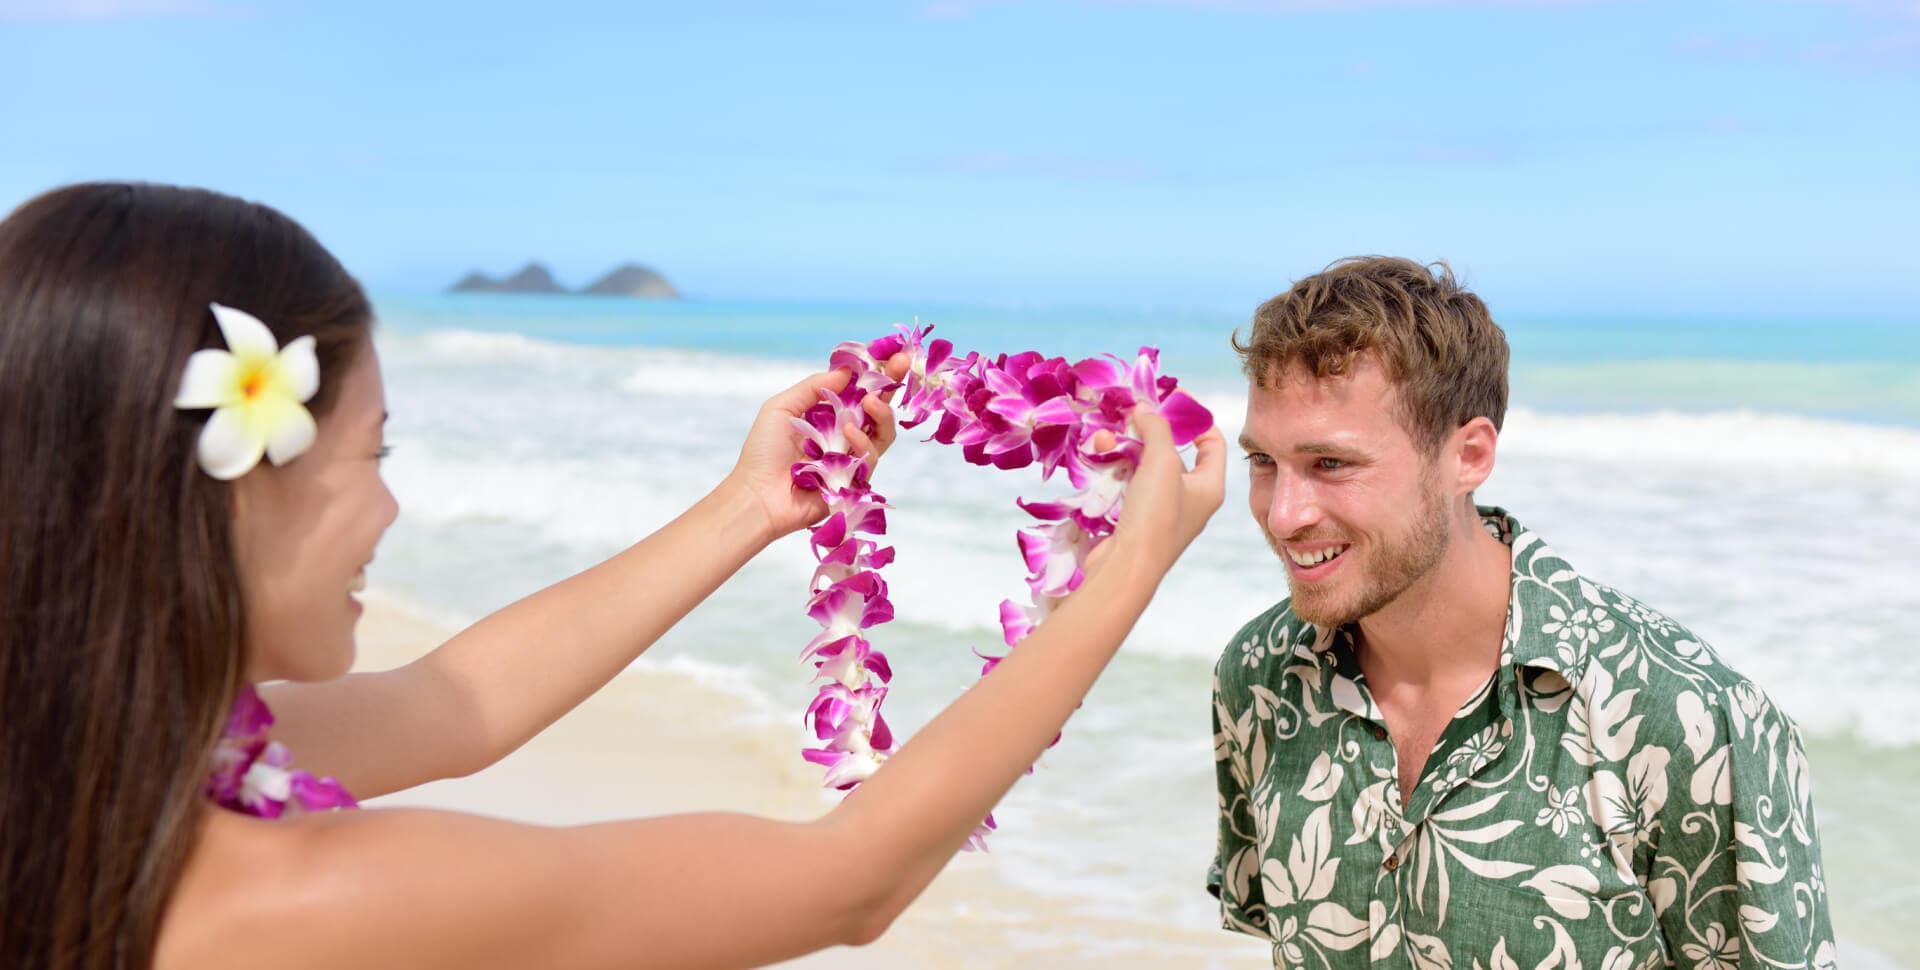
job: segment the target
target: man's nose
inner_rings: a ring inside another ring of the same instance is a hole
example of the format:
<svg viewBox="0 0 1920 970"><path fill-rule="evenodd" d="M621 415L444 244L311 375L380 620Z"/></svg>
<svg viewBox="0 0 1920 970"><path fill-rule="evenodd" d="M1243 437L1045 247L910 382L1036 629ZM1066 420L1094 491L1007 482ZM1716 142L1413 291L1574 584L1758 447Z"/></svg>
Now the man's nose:
<svg viewBox="0 0 1920 970"><path fill-rule="evenodd" d="M1315 490L1310 482L1305 481L1299 476L1282 469L1276 477L1273 491L1266 510L1265 521L1268 531L1275 539L1283 539L1299 533L1321 517Z"/></svg>

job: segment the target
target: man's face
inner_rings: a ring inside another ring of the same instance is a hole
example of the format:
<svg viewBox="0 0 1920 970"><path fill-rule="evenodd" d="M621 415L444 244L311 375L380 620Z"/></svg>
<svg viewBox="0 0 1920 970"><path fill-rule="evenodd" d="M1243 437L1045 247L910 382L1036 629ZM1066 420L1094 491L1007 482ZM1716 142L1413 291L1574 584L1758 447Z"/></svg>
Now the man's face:
<svg viewBox="0 0 1920 970"><path fill-rule="evenodd" d="M1434 466L1396 417L1397 394L1375 356L1363 353L1345 376L1319 380L1298 364L1284 371L1265 388L1251 386L1242 441L1250 466L1250 508L1266 539L1287 566L1294 613L1311 623L1330 627L1357 621L1387 606L1440 563L1449 546L1448 495Z"/></svg>

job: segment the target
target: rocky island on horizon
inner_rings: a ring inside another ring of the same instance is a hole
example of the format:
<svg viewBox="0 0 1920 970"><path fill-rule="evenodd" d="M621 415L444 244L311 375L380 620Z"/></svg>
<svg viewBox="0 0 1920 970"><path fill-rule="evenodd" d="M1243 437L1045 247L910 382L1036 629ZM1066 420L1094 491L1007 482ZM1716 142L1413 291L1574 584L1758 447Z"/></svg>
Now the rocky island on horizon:
<svg viewBox="0 0 1920 970"><path fill-rule="evenodd" d="M454 293L486 293L600 295L647 299L675 299L680 295L670 282L649 267L630 263L616 268L585 288L575 291L562 287L542 263L532 262L510 276L495 278L478 271L471 272L448 289Z"/></svg>

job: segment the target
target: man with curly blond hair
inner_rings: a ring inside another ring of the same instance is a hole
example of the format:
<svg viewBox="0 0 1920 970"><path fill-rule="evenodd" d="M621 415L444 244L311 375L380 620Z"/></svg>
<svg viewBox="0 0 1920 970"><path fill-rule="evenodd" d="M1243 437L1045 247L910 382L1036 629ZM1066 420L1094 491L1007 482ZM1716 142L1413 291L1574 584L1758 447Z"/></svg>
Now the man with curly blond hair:
<svg viewBox="0 0 1920 970"><path fill-rule="evenodd" d="M1214 711L1220 840L1209 878L1226 927L1271 941L1276 968L1834 967L1835 959L1803 745L1789 718L1684 627L1619 592L1583 577L1505 510L1475 505L1473 493L1491 473L1507 404L1508 346L1485 306L1441 265L1378 257L1341 261L1260 306L1245 340L1234 338L1250 383L1244 434L1253 518L1286 568L1290 594L1236 633L1216 669Z"/></svg>

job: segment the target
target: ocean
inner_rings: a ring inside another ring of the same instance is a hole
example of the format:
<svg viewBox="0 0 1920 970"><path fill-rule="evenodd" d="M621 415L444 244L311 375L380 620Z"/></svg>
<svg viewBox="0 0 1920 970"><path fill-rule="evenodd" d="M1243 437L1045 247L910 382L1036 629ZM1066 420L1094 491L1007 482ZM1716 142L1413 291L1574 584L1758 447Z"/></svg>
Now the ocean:
<svg viewBox="0 0 1920 970"><path fill-rule="evenodd" d="M1808 738L1832 909L1848 967L1920 967L1920 847L1920 650L1920 322L1540 319L1502 318L1513 349L1513 399L1495 474L1476 497L1507 508L1586 574L1650 603L1692 628L1778 700ZM1246 312L957 305L644 302L602 298L387 294L376 299L390 410L388 478L404 510L369 571L374 585L432 616L461 624L614 553L680 513L726 473L759 401L821 366L834 343L886 335L897 321L931 323L961 351L1040 351L1074 357L1160 346L1163 367L1212 409L1230 441L1239 429L1246 393L1227 339ZM1231 471L1225 507L1169 577L1127 645L1041 765L1002 804L992 854L1004 877L1104 918L1199 927L1216 925L1203 880L1212 851L1214 810L1208 700L1212 662L1241 623L1285 595L1285 573L1247 517L1245 472ZM998 647L997 603L1022 591L1013 499L1065 491L1029 469L1009 474L979 468L908 431L877 473L899 559L886 570L898 619L874 632L897 671L886 714L908 735L977 677L975 651ZM797 652L818 628L801 611L813 560L795 536L753 561L647 655L755 700L772 744L802 746L801 713L812 694ZM634 739L636 772L643 768L647 739Z"/></svg>

